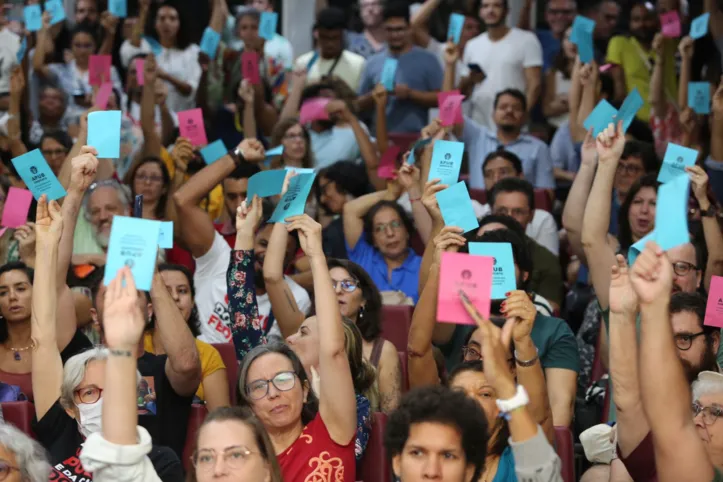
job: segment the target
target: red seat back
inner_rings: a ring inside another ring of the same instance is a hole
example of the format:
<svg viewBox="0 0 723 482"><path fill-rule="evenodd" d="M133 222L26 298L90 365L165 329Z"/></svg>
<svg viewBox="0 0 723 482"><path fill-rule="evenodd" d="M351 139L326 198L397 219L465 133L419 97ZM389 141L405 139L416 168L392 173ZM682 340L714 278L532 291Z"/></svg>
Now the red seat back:
<svg viewBox="0 0 723 482"><path fill-rule="evenodd" d="M471 188L470 187L469 192L471 199L475 200L481 204L483 205L487 203L487 195L485 190L483 189Z"/></svg>
<svg viewBox="0 0 723 482"><path fill-rule="evenodd" d="M535 189L535 208L549 212L552 212L553 207L552 200L547 189Z"/></svg>
<svg viewBox="0 0 723 482"><path fill-rule="evenodd" d="M567 427L555 426L555 441L556 451L562 462L561 472L562 478L564 482L575 482L574 448L573 437L571 430Z"/></svg>
<svg viewBox="0 0 723 482"><path fill-rule="evenodd" d="M23 432L31 437L35 437L31 427L31 423L35 414L34 405L27 401L17 401L13 402L4 402L0 404L0 408L5 422L13 425Z"/></svg>
<svg viewBox="0 0 723 482"><path fill-rule="evenodd" d="M385 339L393 343L397 351L406 353L407 351L409 329L411 325L413 307L406 305L386 305L382 307L382 331L381 336Z"/></svg>
<svg viewBox="0 0 723 482"><path fill-rule="evenodd" d="M182 464L187 472L192 469L192 465L191 458L195 449L195 444L199 428L203 422L208 412L207 411L205 405L193 404L191 410L188 422L186 441L184 447Z"/></svg>
<svg viewBox="0 0 723 482"><path fill-rule="evenodd" d="M398 352L400 362L400 366L402 374L402 394L406 393L409 389L408 361L407 352Z"/></svg>
<svg viewBox="0 0 723 482"><path fill-rule="evenodd" d="M216 349L217 349L226 367L229 389L231 405L235 405L236 401L236 389L238 378L239 365L236 356L234 345L231 343L211 344Z"/></svg>
<svg viewBox="0 0 723 482"><path fill-rule="evenodd" d="M388 135L389 141L396 146L400 147L402 153L406 152L413 143L417 141L420 137L420 133L412 133L390 132Z"/></svg>
<svg viewBox="0 0 723 482"><path fill-rule="evenodd" d="M368 443L363 456L358 466L359 468L356 479L365 482L392 482L392 474L391 465L387 459L386 452L384 445L384 434L387 421L387 415L381 412L375 412L372 417L372 427Z"/></svg>

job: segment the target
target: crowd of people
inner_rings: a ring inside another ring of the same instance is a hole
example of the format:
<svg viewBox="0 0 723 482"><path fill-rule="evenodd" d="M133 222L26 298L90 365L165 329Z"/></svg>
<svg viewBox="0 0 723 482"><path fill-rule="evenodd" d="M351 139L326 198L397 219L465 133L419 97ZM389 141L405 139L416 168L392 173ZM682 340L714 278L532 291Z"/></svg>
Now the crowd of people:
<svg viewBox="0 0 723 482"><path fill-rule="evenodd" d="M279 31L280 1L0 0L0 408L30 406L32 422L0 417L0 482L119 481L369 482L370 464L400 482L538 482L723 482L723 344L723 248L723 1L558 0L515 2L519 21L512 27L510 0L370 0L306 2L316 9L314 25L284 22L313 39L313 50L301 53ZM488 312L469 288L454 289L462 318L452 324L441 314L447 262L453 253L471 260L479 243L510 248L514 278L504 296L487 295ZM138 289L137 265L111 271L114 221L130 217L171 224L168 247L158 249L149 290ZM474 229L452 223L441 196L452 184L435 176L436 148L450 141L463 144L459 179L470 196L454 210L474 212ZM120 112L119 156L103 157L89 132L93 113ZM671 206L666 177L671 150L694 156L676 172L689 188L683 205ZM17 158L38 152L64 194L31 183ZM643 99L633 118L595 122L606 105L623 115L630 95ZM207 140L199 143L183 123L195 108ZM592 59L583 57L580 24L591 24ZM677 212L684 213L683 241L669 245L681 224L672 224ZM464 96L451 121L444 96ZM300 211L278 219L301 191ZM560 439L580 441L577 453ZM27 191L27 216L18 198Z"/></svg>

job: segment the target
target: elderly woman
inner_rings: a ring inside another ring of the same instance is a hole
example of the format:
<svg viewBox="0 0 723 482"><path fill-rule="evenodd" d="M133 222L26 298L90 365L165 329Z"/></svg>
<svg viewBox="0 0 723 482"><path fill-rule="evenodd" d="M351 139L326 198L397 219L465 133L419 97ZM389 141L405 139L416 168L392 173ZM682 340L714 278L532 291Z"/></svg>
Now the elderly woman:
<svg viewBox="0 0 723 482"><path fill-rule="evenodd" d="M4 482L48 482L50 474L50 467L43 449L38 443L10 424L0 423L0 470L0 479Z"/></svg>

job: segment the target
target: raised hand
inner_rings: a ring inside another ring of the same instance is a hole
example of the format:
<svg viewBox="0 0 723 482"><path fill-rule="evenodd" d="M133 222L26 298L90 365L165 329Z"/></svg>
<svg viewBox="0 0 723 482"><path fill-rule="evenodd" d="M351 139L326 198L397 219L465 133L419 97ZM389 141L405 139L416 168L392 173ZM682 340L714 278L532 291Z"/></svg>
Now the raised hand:
<svg viewBox="0 0 723 482"><path fill-rule="evenodd" d="M288 223L287 228L289 232L296 230L298 231L299 238L302 249L309 258L324 257L324 254L322 246L321 225L305 214L298 216L293 216L285 219Z"/></svg>
<svg viewBox="0 0 723 482"><path fill-rule="evenodd" d="M694 51L694 43L693 39L689 36L683 37L678 45L678 50L682 58L687 59L692 59Z"/></svg>
<svg viewBox="0 0 723 482"><path fill-rule="evenodd" d="M29 222L26 224L15 228L15 232L13 234L13 238L18 241L19 253L20 259L26 264L30 266L34 266L36 237L35 232L35 223Z"/></svg>
<svg viewBox="0 0 723 482"><path fill-rule="evenodd" d="M618 121L617 126L612 123L597 136L596 143L596 148L598 155L598 159L601 164L607 164L617 162L621 157L626 141L622 126L622 121Z"/></svg>
<svg viewBox="0 0 723 482"><path fill-rule="evenodd" d="M449 40L445 45L444 54L444 60L446 65L449 66L455 65L459 59L460 55L459 48L453 41Z"/></svg>
<svg viewBox="0 0 723 482"><path fill-rule="evenodd" d="M36 243L36 250L43 248L48 248L57 244L60 240L63 228L63 220L59 204L55 201L47 202L47 195L43 194L37 202L35 229Z"/></svg>
<svg viewBox="0 0 723 482"><path fill-rule="evenodd" d="M254 163L262 162L265 158L265 150L262 143L259 140L251 138L252 139L244 139L238 146L238 148L241 152L244 158L247 162Z"/></svg>
<svg viewBox="0 0 723 482"><path fill-rule="evenodd" d="M698 125L698 117L691 107L686 107L680 111L679 118L679 122L681 126L686 133L691 134L695 131Z"/></svg>
<svg viewBox="0 0 723 482"><path fill-rule="evenodd" d="M709 206L710 202L707 196L709 177L703 168L697 165L686 167L685 170L689 176L691 181L691 188L698 203L703 208L703 204Z"/></svg>
<svg viewBox="0 0 723 482"><path fill-rule="evenodd" d="M22 95L24 89L26 84L24 75L21 66L14 66L11 72L10 83L10 94L13 96L18 96Z"/></svg>
<svg viewBox="0 0 723 482"><path fill-rule="evenodd" d="M193 147L190 141L184 137L179 137L176 141L174 148L171 154L175 166L177 170L186 174L188 165L195 155Z"/></svg>
<svg viewBox="0 0 723 482"><path fill-rule="evenodd" d="M139 305L138 293L130 268L125 266L117 272L115 277L109 284L105 293L103 323L105 343L110 350L121 350L135 354L145 327L145 319Z"/></svg>
<svg viewBox="0 0 723 482"><path fill-rule="evenodd" d="M247 105L253 106L254 102L255 93L252 85L247 79L243 79L239 86L237 93L238 95L244 102Z"/></svg>
<svg viewBox="0 0 723 482"><path fill-rule="evenodd" d="M660 247L653 241L649 241L634 263L630 277L633 288L637 294L641 305L648 305L656 303L663 303L670 299L673 280L673 270L672 265L667 256Z"/></svg>
<svg viewBox="0 0 723 482"><path fill-rule="evenodd" d="M441 120L439 118L435 118L426 126L421 130L420 134L421 138L426 139L434 137L440 133L444 131L444 129L441 124Z"/></svg>
<svg viewBox="0 0 723 482"><path fill-rule="evenodd" d="M118 18L112 15L108 11L101 13L100 23L103 28L110 36L114 36L116 33L119 20Z"/></svg>
<svg viewBox="0 0 723 482"><path fill-rule="evenodd" d="M411 165L403 163L398 171L397 176L397 180L400 186L406 191L408 191L412 188L419 185L421 174L419 168L415 165Z"/></svg>
<svg viewBox="0 0 723 482"><path fill-rule="evenodd" d="M445 226L433 240L435 246L434 259L435 264L439 264L441 261L442 252L458 252L460 248L464 247L466 243L466 240L463 236L463 229L455 226Z"/></svg>
<svg viewBox="0 0 723 482"><path fill-rule="evenodd" d="M664 54L665 39L661 31L655 34L653 39L652 46L653 51L657 53L660 56Z"/></svg>
<svg viewBox="0 0 723 482"><path fill-rule="evenodd" d="M440 184L441 180L439 179L432 179L425 184L425 186L421 201L434 221L442 221L443 219L442 215L437 202L436 195L439 192L449 187L447 184Z"/></svg>
<svg viewBox="0 0 723 482"><path fill-rule="evenodd" d="M236 226L237 232L246 234L252 236L255 234L260 224L263 212L262 205L262 199L255 195L252 201L244 200L237 209L236 218Z"/></svg>
<svg viewBox="0 0 723 482"><path fill-rule="evenodd" d="M354 116L345 101L339 99L335 99L330 101L326 106L326 110L330 117L340 119L344 121L348 121Z"/></svg>
<svg viewBox="0 0 723 482"><path fill-rule="evenodd" d="M537 313L535 306L530 297L524 290L516 290L509 293L501 308L502 313L508 320L511 319L515 322L512 326L512 337L517 343L530 336Z"/></svg>
<svg viewBox="0 0 723 482"><path fill-rule="evenodd" d="M72 170L70 179L69 190L79 193L84 193L89 187L95 179L97 172L99 162L97 158L97 151L94 147L88 146L83 146L78 156L74 157L71 161Z"/></svg>
<svg viewBox="0 0 723 482"><path fill-rule="evenodd" d="M638 297L630 281L629 270L627 263L624 256L618 254L616 257L616 264L612 267L610 288L609 291L609 307L611 313L624 314L635 314L638 310Z"/></svg>
<svg viewBox="0 0 723 482"><path fill-rule="evenodd" d="M374 88L372 92L372 97L374 101L376 106L386 106L388 99L388 93L384 85L378 83Z"/></svg>
<svg viewBox="0 0 723 482"><path fill-rule="evenodd" d="M597 159L598 159L596 147L596 141L593 135L593 129L591 128L586 134L585 138L582 144L581 151L581 164L586 165L593 167L597 166Z"/></svg>

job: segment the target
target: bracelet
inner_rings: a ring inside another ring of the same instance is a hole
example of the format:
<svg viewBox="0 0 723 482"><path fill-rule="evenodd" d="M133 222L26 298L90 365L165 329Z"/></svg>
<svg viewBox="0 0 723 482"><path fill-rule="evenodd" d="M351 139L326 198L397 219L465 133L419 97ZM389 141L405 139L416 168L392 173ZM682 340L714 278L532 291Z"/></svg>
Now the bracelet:
<svg viewBox="0 0 723 482"><path fill-rule="evenodd" d="M530 367L534 365L539 359L539 351L536 347L536 354L532 359L525 361L519 360L517 350L514 351L514 357L517 365L521 366L522 367Z"/></svg>
<svg viewBox="0 0 723 482"><path fill-rule="evenodd" d="M128 350L121 350L109 349L109 353L113 356L126 357L130 357L132 356L132 352Z"/></svg>

